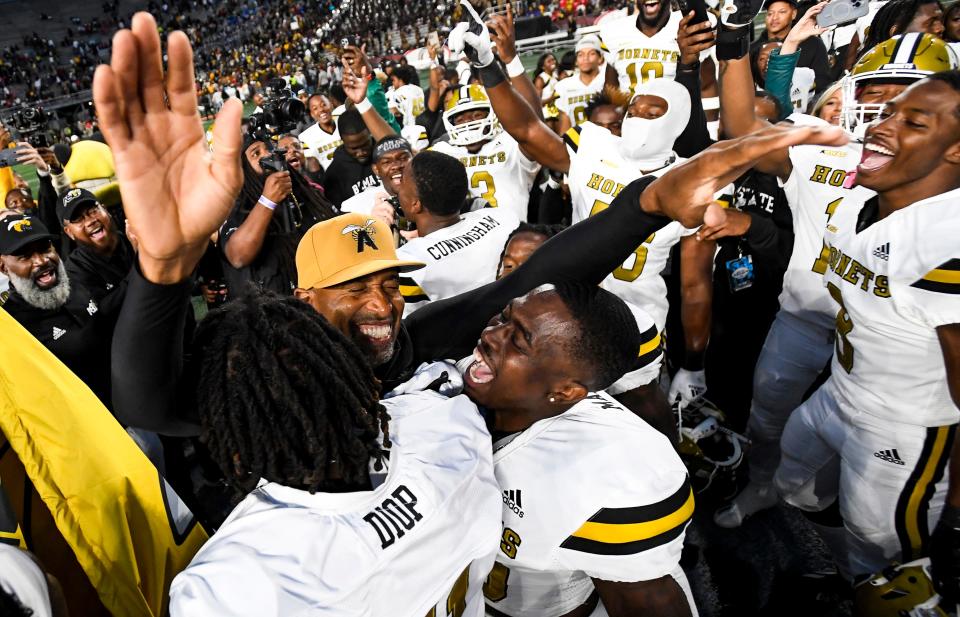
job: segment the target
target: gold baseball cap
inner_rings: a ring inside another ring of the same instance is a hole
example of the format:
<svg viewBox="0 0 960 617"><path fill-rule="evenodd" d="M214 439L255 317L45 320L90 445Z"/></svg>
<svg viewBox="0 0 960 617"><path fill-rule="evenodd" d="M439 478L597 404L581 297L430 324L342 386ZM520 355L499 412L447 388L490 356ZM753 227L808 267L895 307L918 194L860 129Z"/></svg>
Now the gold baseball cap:
<svg viewBox="0 0 960 617"><path fill-rule="evenodd" d="M397 258L391 230L385 223L371 216L358 213L349 213L316 224L308 230L299 242L296 255L296 262L299 288L304 289L329 287L373 273L395 268L405 272L423 267L425 263L413 261L405 261Z"/></svg>

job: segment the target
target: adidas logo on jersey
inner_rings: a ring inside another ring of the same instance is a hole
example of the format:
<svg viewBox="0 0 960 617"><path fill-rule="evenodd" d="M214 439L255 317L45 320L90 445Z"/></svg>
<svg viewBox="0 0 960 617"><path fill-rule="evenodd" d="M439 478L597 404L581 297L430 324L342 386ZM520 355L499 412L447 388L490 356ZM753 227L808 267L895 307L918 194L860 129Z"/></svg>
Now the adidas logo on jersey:
<svg viewBox="0 0 960 617"><path fill-rule="evenodd" d="M890 243L888 242L884 244L875 248L873 252L874 256L887 261L889 260L890 248Z"/></svg>
<svg viewBox="0 0 960 617"><path fill-rule="evenodd" d="M905 463L899 456L897 449L891 449L889 450L881 450L874 453L874 456L884 461L903 466Z"/></svg>
<svg viewBox="0 0 960 617"><path fill-rule="evenodd" d="M503 490L503 501L505 505L521 518L525 517L522 508L522 498L520 490Z"/></svg>
<svg viewBox="0 0 960 617"><path fill-rule="evenodd" d="M66 333L66 330L54 326L52 331L53 339L57 340L61 337Z"/></svg>

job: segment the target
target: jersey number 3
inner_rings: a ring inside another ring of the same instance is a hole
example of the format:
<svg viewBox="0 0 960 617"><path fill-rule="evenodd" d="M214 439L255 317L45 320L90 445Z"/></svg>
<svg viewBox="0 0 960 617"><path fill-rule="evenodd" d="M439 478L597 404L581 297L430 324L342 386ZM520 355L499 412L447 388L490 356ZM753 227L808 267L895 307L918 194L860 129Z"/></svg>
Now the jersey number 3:
<svg viewBox="0 0 960 617"><path fill-rule="evenodd" d="M470 184L471 188L479 188L482 182L485 190L480 197L488 202L490 206L496 208L498 204L495 196L496 188L492 175L486 171L477 171L472 174Z"/></svg>

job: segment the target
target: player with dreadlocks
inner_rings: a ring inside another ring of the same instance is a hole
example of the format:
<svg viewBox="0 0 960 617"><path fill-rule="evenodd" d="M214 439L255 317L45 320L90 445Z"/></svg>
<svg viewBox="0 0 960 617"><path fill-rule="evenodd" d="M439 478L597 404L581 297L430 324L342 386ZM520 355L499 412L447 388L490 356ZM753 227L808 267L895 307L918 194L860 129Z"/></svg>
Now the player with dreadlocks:
<svg viewBox="0 0 960 617"><path fill-rule="evenodd" d="M483 588L490 608L505 614L587 615L601 602L611 615L655 614L668 617L692 614L678 557L694 504L685 468L668 440L601 391L639 359L659 356L655 341L647 350L627 305L597 284L645 239L667 224L664 213L692 227L702 223L713 195L770 150L802 143L842 144L844 134L836 128L774 127L755 135L717 145L657 179L646 177L628 184L606 210L550 240L524 266L500 280L466 294L428 305L400 324L403 303L397 274L419 264L397 260L387 225L354 213L316 224L297 247L298 297L353 341L360 332L378 369L396 360L399 373L420 359L461 357L467 396L445 399L428 390L406 394L384 402L390 417L389 470L382 484L372 475L373 491L317 494L265 480L233 513L175 587L174 616L182 605L193 614L291 615L303 607L336 606L337 613L421 617L446 598L441 614L481 615L475 594L483 575L476 555L468 569L450 568L450 560L486 543L500 555ZM182 32L168 37L169 76L155 74L162 65L155 21L143 12L113 40L113 65L96 69L94 96L102 129L113 151L129 220L141 231L139 262L124 305L123 330L139 326L139 356L153 355L178 329L160 329L158 322L181 306L179 298L211 232L239 189L240 107L228 100L214 125L217 147L209 159L196 106L191 49ZM180 388L181 357L165 357L154 375L130 348L112 356L125 418L138 391L165 380ZM476 528L488 503L469 503L487 493L475 406L489 410L496 436L495 475L502 488L502 537ZM182 429L169 419L183 412L164 408L145 421L166 431ZM480 69L486 84L507 79L493 61ZM222 610L210 610L200 599L216 588L230 588L218 598ZM459 27L465 41L479 47L485 38ZM437 576L443 561L455 578ZM228 355L228 372L241 361Z"/></svg>
<svg viewBox="0 0 960 617"><path fill-rule="evenodd" d="M383 448L390 448L387 412L378 401L377 383L361 352L326 321L297 299L268 293L248 295L210 314L198 328L194 344L198 355L199 381L197 391L197 408L203 429L202 438L227 477L239 480L260 478L312 491L336 492L369 486L368 462L375 458L377 471L383 468Z"/></svg>
<svg viewBox="0 0 960 617"><path fill-rule="evenodd" d="M171 586L171 615L222 614L288 615L319 606L336 607L339 614L423 614L450 598L482 613L481 583L491 566L499 528L500 498L492 472L490 437L475 406L464 397L447 399L429 390L379 402L378 382L360 349L308 305L294 298L253 292L210 313L197 330L193 355L197 363L196 404L202 439L227 478L251 491ZM426 565L411 573L403 592L394 587L398 570L410 559ZM370 588L383 588L383 594L371 594Z"/></svg>
<svg viewBox="0 0 960 617"><path fill-rule="evenodd" d="M225 258L224 273L229 287L237 291L241 290L247 281L252 281L261 288L286 295L291 291L296 280L294 258L297 244L305 231L317 222L338 215L337 209L296 169L284 164L284 157L272 154L267 140L247 135L240 160L243 173L243 184L232 211L220 231L219 245Z"/></svg>

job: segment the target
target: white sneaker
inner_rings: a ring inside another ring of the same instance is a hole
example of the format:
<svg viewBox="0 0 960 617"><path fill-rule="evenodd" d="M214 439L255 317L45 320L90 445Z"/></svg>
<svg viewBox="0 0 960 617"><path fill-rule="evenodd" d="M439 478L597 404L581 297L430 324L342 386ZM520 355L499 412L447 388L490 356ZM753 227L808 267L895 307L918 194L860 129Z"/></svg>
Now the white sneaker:
<svg viewBox="0 0 960 617"><path fill-rule="evenodd" d="M762 486L751 482L728 504L717 510L714 515L714 521L719 527L731 529L740 527L745 519L760 511L770 508L777 504L778 500L775 488L771 486Z"/></svg>

